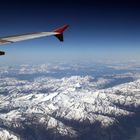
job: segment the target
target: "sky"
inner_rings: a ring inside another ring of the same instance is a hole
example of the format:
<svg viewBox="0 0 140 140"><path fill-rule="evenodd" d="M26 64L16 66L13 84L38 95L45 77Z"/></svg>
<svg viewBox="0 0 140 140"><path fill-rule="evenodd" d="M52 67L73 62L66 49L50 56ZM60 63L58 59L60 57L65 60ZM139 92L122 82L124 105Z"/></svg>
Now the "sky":
<svg viewBox="0 0 140 140"><path fill-rule="evenodd" d="M136 60L140 61L140 4L138 0L97 0L30 0L17 0L6 0L1 2L0 7L0 15L1 19L0 26L0 36L12 35L19 34L42 31L51 31L65 24L69 24L70 25L69 29L65 32L65 39L64 43L59 42L55 37L47 37L15 43L16 44L1 45L1 50L6 52L6 56L1 56L0 64L11 64L42 63L61 60L64 61L83 61L87 60L100 61L100 60L104 61L111 60L112 62L118 60L118 61L127 60Z"/></svg>

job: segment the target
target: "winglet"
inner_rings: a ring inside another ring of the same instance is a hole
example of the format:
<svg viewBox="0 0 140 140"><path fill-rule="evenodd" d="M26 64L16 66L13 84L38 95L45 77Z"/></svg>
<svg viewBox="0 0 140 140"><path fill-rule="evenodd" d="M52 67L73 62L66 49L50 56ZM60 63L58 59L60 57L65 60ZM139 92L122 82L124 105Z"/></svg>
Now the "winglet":
<svg viewBox="0 0 140 140"><path fill-rule="evenodd" d="M61 27L53 31L53 32L57 33L59 33L54 36L57 37L62 43L64 40L63 33L69 26L70 25L65 25Z"/></svg>

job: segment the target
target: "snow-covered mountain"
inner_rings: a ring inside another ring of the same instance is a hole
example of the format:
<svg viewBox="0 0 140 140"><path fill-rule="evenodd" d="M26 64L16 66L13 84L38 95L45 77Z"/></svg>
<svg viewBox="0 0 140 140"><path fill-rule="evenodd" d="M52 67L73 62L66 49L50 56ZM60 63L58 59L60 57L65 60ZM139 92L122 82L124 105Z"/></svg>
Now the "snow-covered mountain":
<svg viewBox="0 0 140 140"><path fill-rule="evenodd" d="M132 133L135 129L136 124L139 125L138 118L140 114L139 112L140 100L140 79L127 83L115 86L111 88L104 89L99 88L110 81L106 79L100 78L98 80L90 76L72 76L70 77L57 78L47 77L41 77L37 78L32 81L23 80L19 80L15 78L5 77L0 77L0 139L5 140L13 139L14 140L48 140L52 139L57 140L61 139L100 140L108 140L129 139L128 134Z"/></svg>

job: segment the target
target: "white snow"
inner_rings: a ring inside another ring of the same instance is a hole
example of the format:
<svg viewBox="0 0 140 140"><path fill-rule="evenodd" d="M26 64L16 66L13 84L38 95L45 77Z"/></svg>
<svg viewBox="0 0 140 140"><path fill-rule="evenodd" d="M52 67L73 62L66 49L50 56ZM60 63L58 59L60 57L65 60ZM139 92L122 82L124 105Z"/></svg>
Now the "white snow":
<svg viewBox="0 0 140 140"><path fill-rule="evenodd" d="M64 124L56 118L60 118L68 120L73 120L81 122L88 120L91 124L97 121L101 122L102 127L107 127L118 121L116 116L127 116L135 113L130 111L129 106L136 108L140 105L140 81L139 79L129 83L119 85L111 88L105 89L100 89L99 87L109 82L108 80L102 78L95 81L93 77L87 76L84 77L80 76L72 76L70 77L65 77L58 79L47 77L43 77L37 78L31 82L24 80L19 80L15 78L0 78L0 110L5 110L0 112L0 118L5 124L9 124L17 121L26 119L27 116L35 116L33 115L41 116L38 123L45 124L47 129L56 128L59 134L68 135L71 131L71 136L75 136L77 132L71 127L69 127ZM19 138L7 130L1 128L0 133L0 138L3 138L3 140L7 140L11 138L14 140L18 140ZM43 71L49 68L46 65L42 66ZM123 106L123 107L127 106L128 110L119 107L119 105ZM24 68L19 71L23 73L27 70Z"/></svg>

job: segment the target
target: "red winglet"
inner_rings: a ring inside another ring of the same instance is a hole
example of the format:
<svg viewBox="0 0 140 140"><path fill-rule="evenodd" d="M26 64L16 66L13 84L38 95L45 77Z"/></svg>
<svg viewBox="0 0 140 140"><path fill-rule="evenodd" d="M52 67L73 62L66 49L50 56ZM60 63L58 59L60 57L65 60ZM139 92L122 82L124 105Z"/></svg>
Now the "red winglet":
<svg viewBox="0 0 140 140"><path fill-rule="evenodd" d="M54 36L57 37L60 41L64 41L63 37L63 33L69 26L70 25L65 25L53 31L54 32L58 33L58 34Z"/></svg>

